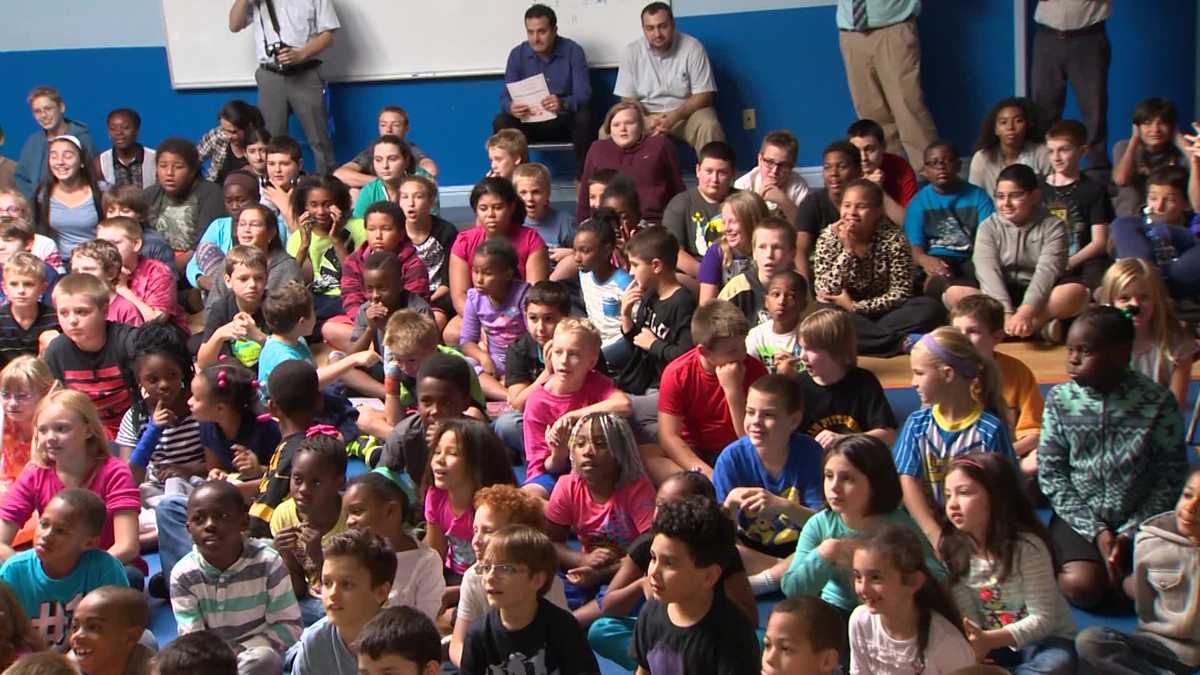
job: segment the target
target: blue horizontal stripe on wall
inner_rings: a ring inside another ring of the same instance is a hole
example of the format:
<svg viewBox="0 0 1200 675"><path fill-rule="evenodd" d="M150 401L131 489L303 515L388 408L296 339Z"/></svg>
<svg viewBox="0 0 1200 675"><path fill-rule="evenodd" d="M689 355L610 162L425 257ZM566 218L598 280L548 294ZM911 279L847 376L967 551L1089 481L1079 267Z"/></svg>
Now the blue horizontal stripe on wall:
<svg viewBox="0 0 1200 675"><path fill-rule="evenodd" d="M818 165L822 146L840 137L854 116L837 41L832 5L788 9L679 17L679 27L705 43L718 77L717 110L744 169L752 165L759 139L771 129L790 128L801 139L800 165ZM110 108L129 105L143 114L143 141L151 145L171 134L197 139L216 124L216 112L224 101L238 96L253 102L257 94L252 88L175 91L170 87L165 50L161 47L131 47L0 52L0 72L5 73L0 120L8 138L0 153L15 158L25 137L35 128L23 98L31 87L45 82L59 87L66 98L69 116L89 124L100 146L107 146L104 117ZM398 82L332 84L332 110L336 124L335 147L339 159L346 160L375 137L374 113L385 104L399 104L408 109L412 119L412 139L440 163L443 185L473 184L487 169L483 146L498 106L499 76ZM1014 90L1012 2L1005 0L973 0L969 2L927 2L919 21L923 53L922 63L925 97L941 132L958 143L967 155L989 106ZM1180 104L1181 120L1192 119L1196 69L1193 56L1197 20L1194 3L1170 2L1179 9L1169 14L1139 11L1129 3L1116 3L1109 29L1114 54L1111 81L1110 143L1127 135L1129 115L1137 99L1152 95L1168 96ZM613 69L592 73L597 119L612 102ZM758 129L741 130L741 109L756 108ZM1146 48L1148 34L1163 48Z"/></svg>

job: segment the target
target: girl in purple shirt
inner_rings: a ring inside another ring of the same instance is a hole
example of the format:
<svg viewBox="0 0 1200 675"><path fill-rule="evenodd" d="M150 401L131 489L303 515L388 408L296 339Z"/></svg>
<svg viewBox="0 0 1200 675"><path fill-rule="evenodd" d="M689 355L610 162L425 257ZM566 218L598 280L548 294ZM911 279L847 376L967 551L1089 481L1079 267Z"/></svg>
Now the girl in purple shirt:
<svg viewBox="0 0 1200 675"><path fill-rule="evenodd" d="M524 315L528 285L518 277L517 253L512 244L503 238L484 241L476 250L472 262L472 287L468 289L459 342L464 353L480 364L479 379L486 397L495 400L505 400L507 394L502 382L505 371L506 349L527 332ZM479 344L481 333L487 337L487 351Z"/></svg>

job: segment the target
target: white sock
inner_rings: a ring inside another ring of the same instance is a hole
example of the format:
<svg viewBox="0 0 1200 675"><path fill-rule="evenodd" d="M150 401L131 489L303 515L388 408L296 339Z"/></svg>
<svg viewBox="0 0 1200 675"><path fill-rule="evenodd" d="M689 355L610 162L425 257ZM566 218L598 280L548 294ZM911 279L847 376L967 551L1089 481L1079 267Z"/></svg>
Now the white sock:
<svg viewBox="0 0 1200 675"><path fill-rule="evenodd" d="M774 578L769 569L768 569L748 577L751 588L755 596L768 594L780 590L779 581Z"/></svg>

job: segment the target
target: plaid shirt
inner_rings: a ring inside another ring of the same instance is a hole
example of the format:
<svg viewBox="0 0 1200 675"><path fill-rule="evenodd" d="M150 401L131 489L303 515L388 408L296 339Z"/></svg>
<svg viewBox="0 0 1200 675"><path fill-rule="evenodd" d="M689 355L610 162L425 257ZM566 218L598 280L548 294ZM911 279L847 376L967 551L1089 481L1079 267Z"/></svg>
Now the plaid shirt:
<svg viewBox="0 0 1200 675"><path fill-rule="evenodd" d="M211 182L215 182L229 150L229 144L218 126L217 128L212 129L203 136L196 146L202 163L205 159L211 160L205 174L205 178Z"/></svg>

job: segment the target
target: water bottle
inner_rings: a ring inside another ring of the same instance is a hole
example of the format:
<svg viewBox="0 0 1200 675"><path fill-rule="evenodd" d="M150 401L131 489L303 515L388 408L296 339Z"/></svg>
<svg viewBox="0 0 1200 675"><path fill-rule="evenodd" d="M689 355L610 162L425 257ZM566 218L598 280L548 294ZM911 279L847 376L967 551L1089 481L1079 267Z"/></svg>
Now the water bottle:
<svg viewBox="0 0 1200 675"><path fill-rule="evenodd" d="M1143 210L1144 227L1146 235L1151 244L1155 262L1161 269L1170 265L1177 256L1177 252L1171 241L1168 224L1155 222L1151 208L1147 205Z"/></svg>

